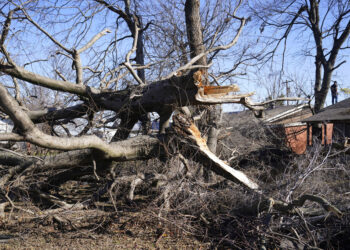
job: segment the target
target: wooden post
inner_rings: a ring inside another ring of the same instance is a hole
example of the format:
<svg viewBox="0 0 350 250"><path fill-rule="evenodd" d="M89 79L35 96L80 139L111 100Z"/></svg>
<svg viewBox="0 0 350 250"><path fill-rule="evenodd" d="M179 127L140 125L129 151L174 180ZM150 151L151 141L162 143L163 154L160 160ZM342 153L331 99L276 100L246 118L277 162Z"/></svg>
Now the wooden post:
<svg viewBox="0 0 350 250"><path fill-rule="evenodd" d="M307 149L310 145L310 124L308 123L306 123L306 147Z"/></svg>
<svg viewBox="0 0 350 250"><path fill-rule="evenodd" d="M327 146L327 123L323 123L324 131L324 145Z"/></svg>

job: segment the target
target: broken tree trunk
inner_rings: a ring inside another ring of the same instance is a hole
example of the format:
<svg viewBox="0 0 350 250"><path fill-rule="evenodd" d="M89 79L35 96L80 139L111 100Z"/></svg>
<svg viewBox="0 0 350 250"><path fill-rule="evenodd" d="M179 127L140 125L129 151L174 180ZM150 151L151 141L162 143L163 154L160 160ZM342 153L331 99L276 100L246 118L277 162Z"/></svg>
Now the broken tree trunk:
<svg viewBox="0 0 350 250"><path fill-rule="evenodd" d="M229 166L223 161L218 158L215 154L210 151L205 140L201 136L200 132L191 120L183 114L179 113L173 117L174 124L174 128L177 133L184 138L190 141L196 152L194 155L196 155L195 159L205 166L205 167L210 169L216 173L230 180L240 184L253 190L260 192L258 184L246 176L243 172L236 170Z"/></svg>
<svg viewBox="0 0 350 250"><path fill-rule="evenodd" d="M302 206L308 200L318 203L327 211L334 213L338 217L342 217L342 212L332 205L325 199L321 197L312 195L304 195L297 199L289 203L278 201L264 195L258 184L242 172L232 168L210 151L205 141L202 137L198 129L190 118L184 114L178 113L173 117L174 123L173 127L175 134L175 138L171 137L161 137L158 139L148 140L149 144L145 145L143 140L143 145L146 146L142 152L136 153L136 151L128 156L117 160L126 160L151 158L157 155L153 150L161 150L165 155L170 149L160 149L165 145L169 146L172 142L177 141L175 145L181 145L178 149L181 153L194 160L200 163L205 167L228 179L245 187L254 192L259 194L261 211L269 211L273 208L284 213L295 213L296 209ZM70 152L66 152L48 158L43 161L36 161L33 158L23 159L25 166L18 168L9 169L11 173L2 177L0 180L1 186L4 188L12 177L17 174L21 175L33 164L38 164L37 168L30 168L36 171L58 168L62 168L62 164L66 167L71 168L76 164L87 164L89 158L96 159L99 155L103 157L102 153L95 150L86 149ZM134 138L116 143L131 147L135 146L138 147L139 141ZM136 181L131 183L132 187L131 192L133 192L134 187L141 181L135 178ZM70 178L64 173L66 178ZM73 161L74 165L70 165ZM92 173L92 170L87 171Z"/></svg>

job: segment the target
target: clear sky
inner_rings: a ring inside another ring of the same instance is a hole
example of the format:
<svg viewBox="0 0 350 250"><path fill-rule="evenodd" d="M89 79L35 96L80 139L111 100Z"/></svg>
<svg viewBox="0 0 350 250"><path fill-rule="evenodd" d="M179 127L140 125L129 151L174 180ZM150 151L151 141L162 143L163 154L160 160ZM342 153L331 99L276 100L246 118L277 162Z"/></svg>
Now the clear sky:
<svg viewBox="0 0 350 250"><path fill-rule="evenodd" d="M27 69L47 75L52 75L52 64L55 61L47 55L53 54L56 49L52 42L46 38L36 30L26 25L26 31L31 30L30 32L20 32L24 26L19 26L14 29L18 31L18 39L9 45L9 50L13 53L18 53L18 57L21 57L21 64L38 59L45 59L50 60L41 63L37 63L27 66ZM307 93L312 93L312 87L314 76L314 58L304 56L302 50L306 48L306 41L312 41L306 31L301 37L299 33L294 33L288 38L284 69L282 77L282 81L291 79L298 80ZM247 75L234 77L230 82L226 82L226 84L235 83L239 85L242 93L255 91L256 95L251 98L255 101L260 101L268 97L267 86L271 81L270 77L274 75L279 75L281 68L281 46L272 64L272 69L270 62L261 68L251 66L247 68ZM69 49L78 44L79 47L84 44L93 36L98 32L107 27L115 28L115 15L109 14L107 17L102 11L100 16L96 15L91 21L89 32L84 39L80 41L72 38L74 34L79 34L79 26L74 26L74 18L72 22L64 23L58 23L45 26L51 34L55 34L56 39L64 40L64 32L57 32L61 29L70 30L68 29L73 28L72 36L68 36L64 43ZM230 55L217 61L220 65L212 65L213 68L222 69L226 68L233 63L232 59L235 53L235 48L240 49L248 42L255 41L259 35L259 29L247 25L236 46L229 52L224 51L219 53ZM333 75L333 80L337 80L340 87L350 88L350 49L342 54L338 61L346 60L348 61L335 71ZM119 38L123 36L123 30L126 31L125 26L120 26L118 33L112 33L99 40L94 46L94 50L102 49L115 35ZM118 43L118 47L119 56L130 48L130 38ZM226 111L241 109L241 105L227 105L223 108ZM32 11L33 18L41 23L49 22L50 20L35 15ZM87 53L82 53L82 62L84 63L93 57ZM66 8L64 13L68 17L74 9ZM329 93L326 103L330 104L331 102ZM339 101L346 97L340 93ZM70 78L74 80L74 74ZM293 81L289 84L293 86ZM66 66L69 70L70 65Z"/></svg>
<svg viewBox="0 0 350 250"><path fill-rule="evenodd" d="M292 81L288 83L290 88L296 88L296 83L303 89L305 93L313 95L313 86L315 75L314 57L315 53L315 46L314 39L311 32L308 28L300 29L301 25L298 29L294 29L290 32L287 40L284 60L283 71L281 71L282 67L282 56L284 45L284 40L280 45L276 53L273 61L266 63L264 67L249 67L247 76L238 77L234 80L239 84L243 92L255 91L256 95L252 99L258 101L264 100L269 95L267 91L271 91L271 85L275 79L275 76L280 76L279 82ZM344 60L347 61L333 72L332 79L338 81L339 88L350 88L350 48L349 49L340 51L338 56L336 65ZM258 24L253 21L251 25L248 24L245 28L243 34L238 43L244 43L248 41L257 41L259 36L272 37L280 37L284 34L282 32L278 33L273 28L265 27L264 33L260 33ZM321 1L320 15L322 20L323 16L327 13L327 18L324 23L324 31L330 25L332 20L337 16L336 10L326 11L326 7L321 4L328 4L328 1ZM324 38L323 45L326 53L330 51L333 41L333 37L329 36ZM338 101L348 98L339 90ZM331 96L329 92L326 101L326 106L331 104ZM225 107L226 112L232 109L237 109L238 107L230 105ZM350 37L342 47L350 47ZM277 90L286 95L286 90L284 87ZM349 14L348 14L343 25L345 25L349 19ZM294 95L299 94L295 91ZM259 49L258 46L255 50ZM309 56L304 55L309 54Z"/></svg>

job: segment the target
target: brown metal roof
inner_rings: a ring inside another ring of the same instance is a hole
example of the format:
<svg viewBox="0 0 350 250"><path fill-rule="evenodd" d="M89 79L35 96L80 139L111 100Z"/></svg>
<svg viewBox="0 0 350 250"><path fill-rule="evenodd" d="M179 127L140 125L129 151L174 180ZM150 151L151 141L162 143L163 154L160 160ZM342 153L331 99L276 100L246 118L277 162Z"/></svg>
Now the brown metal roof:
<svg viewBox="0 0 350 250"><path fill-rule="evenodd" d="M332 105L320 110L320 112L302 121L307 122L322 122L343 121L350 121L350 98L344 100L333 105Z"/></svg>

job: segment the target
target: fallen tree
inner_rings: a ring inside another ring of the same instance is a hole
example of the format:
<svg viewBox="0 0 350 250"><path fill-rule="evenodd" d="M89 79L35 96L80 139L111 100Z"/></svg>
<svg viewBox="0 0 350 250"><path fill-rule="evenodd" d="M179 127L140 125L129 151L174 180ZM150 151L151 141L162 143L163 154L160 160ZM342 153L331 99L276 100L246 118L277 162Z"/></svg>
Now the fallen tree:
<svg viewBox="0 0 350 250"><path fill-rule="evenodd" d="M53 207L61 210L47 211L49 213L78 207L79 209L93 204L101 196L112 192L116 185L122 183L129 186L127 193L128 200L133 200L136 187L143 183L156 181L165 190L161 196L164 201L165 207L169 207L170 187L166 183L186 175L189 167L187 163L190 160L217 174L242 186L249 192L257 194L265 211L273 208L285 213L292 213L308 199L317 202L340 217L342 213L324 199L311 195L305 195L294 201L286 202L276 201L264 193L264 188L241 171L233 168L217 157L215 151L210 149L193 120L194 113L189 112L188 106L207 106L226 103L234 103L243 105L260 117L269 102L285 100L302 100L302 98L286 98L255 104L250 98L254 93L237 93L240 88L236 85L214 86L210 83L208 70L210 65L205 58L215 56L220 52L229 49L235 45L247 20L236 15L241 0L234 6L212 35L210 44L204 49L199 19L199 1L189 0L186 3L186 21L190 51L190 58L165 76L160 76L155 81L146 82L143 70L151 65L142 65L143 57L141 34L146 30L137 14L130 13L130 1L125 1L125 9L117 8L105 1L96 1L93 11L98 11L102 7L116 13L126 21L132 37L132 47L126 53L123 61L106 71L100 64L105 61L105 56L93 64L95 68L82 65L83 52L93 48L96 43L111 31L106 29L98 33L91 39L70 49L43 28L30 16L30 12L36 2L26 4L11 2L3 11L7 10L0 41L0 48L3 56L0 65L3 81L0 85L0 109L3 117L10 119L14 125L13 131L0 134L0 141L25 142L47 149L48 155L27 156L22 153L5 150L0 153L2 175L0 179L1 199L0 212L8 206L24 210L16 204L25 193L37 206ZM24 22L53 43L58 50L55 54L61 54L71 62L74 81L65 78L55 67L55 76L49 77L27 70L25 62L20 65L8 50L5 42L11 39L8 34L15 34L11 27L13 21ZM169 161L173 158L179 159L184 163L180 172L170 177L162 173L147 175L143 173L127 176L116 176L116 165L121 162L147 160L157 158L164 162ZM56 192L59 187L70 180L80 180L84 178L92 178L104 188L90 195L89 204L76 206L67 202ZM47 89L63 100L56 107L39 107L42 109L30 109L28 93L23 93L28 83L34 88L38 87ZM143 119L150 112L158 112L160 122L158 135L145 134L130 138L130 133L136 122ZM228 44L221 45L215 40L225 25L234 20L238 21L237 30ZM94 129L108 128L116 130L110 142L92 134ZM125 87L112 87L113 83L124 80L130 74ZM136 63L132 65L130 56L136 51ZM45 131L40 127L45 123L50 127L50 131ZM173 115L173 124L169 129L169 119ZM77 119L83 118L85 122L77 125ZM66 223L61 217L56 216L55 220ZM110 194L114 206L116 198ZM111 44L115 44L120 41L115 38ZM93 79L100 84L88 82ZM14 86L9 88L9 79ZM25 208L28 213L36 213ZM91 74L84 73L87 69ZM35 179L37 175L41 181ZM73 129L68 127L75 125Z"/></svg>

